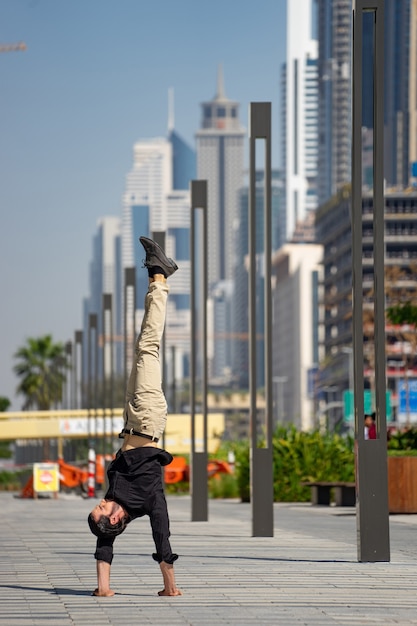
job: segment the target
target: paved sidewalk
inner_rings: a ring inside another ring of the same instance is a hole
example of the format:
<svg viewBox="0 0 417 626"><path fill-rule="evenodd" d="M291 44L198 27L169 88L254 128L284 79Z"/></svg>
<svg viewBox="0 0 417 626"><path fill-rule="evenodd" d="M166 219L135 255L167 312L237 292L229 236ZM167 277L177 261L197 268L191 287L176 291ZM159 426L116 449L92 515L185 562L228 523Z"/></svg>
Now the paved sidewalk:
<svg viewBox="0 0 417 626"><path fill-rule="evenodd" d="M148 519L135 520L116 542L112 573L112 587L118 593L112 598L95 598L90 595L95 586L94 538L88 530L86 518L95 501L62 495L58 499L20 500L11 494L0 493L1 542L0 559L0 624L7 626L90 626L151 624L155 626L170 625L214 626L228 624L239 626L272 624L291 626L417 624L417 516L390 516L391 563L366 564L357 562L355 510L346 508L313 507L308 504L275 504L275 536L271 538L252 538L251 505L233 501L209 501L209 522L190 522L191 501L189 497L168 497L173 549L181 555L176 564L177 581L185 595L175 598L159 598L156 592L162 588L159 567L150 556L154 549Z"/></svg>

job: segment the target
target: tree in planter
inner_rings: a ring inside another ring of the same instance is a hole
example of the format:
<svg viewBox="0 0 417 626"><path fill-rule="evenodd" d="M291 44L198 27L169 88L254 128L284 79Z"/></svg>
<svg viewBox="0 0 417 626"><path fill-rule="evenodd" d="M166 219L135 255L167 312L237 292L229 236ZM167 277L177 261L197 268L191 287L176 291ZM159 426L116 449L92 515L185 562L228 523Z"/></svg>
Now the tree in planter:
<svg viewBox="0 0 417 626"><path fill-rule="evenodd" d="M14 355L18 361L14 367L14 371L21 380L16 392L24 396L23 410L35 409L42 410L50 410L52 406L62 401L62 390L66 378L65 374L68 364L64 345L60 343L54 343L50 334L37 338L29 338L24 346L20 347Z"/></svg>

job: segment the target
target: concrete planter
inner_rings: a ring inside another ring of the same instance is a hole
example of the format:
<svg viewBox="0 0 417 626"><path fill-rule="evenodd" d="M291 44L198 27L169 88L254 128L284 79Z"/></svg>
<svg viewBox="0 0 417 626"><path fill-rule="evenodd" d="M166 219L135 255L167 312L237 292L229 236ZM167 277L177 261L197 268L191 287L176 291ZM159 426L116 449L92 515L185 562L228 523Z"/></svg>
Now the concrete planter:
<svg viewBox="0 0 417 626"><path fill-rule="evenodd" d="M395 457L388 456L388 500L390 513L417 513L417 457L413 456Z"/></svg>

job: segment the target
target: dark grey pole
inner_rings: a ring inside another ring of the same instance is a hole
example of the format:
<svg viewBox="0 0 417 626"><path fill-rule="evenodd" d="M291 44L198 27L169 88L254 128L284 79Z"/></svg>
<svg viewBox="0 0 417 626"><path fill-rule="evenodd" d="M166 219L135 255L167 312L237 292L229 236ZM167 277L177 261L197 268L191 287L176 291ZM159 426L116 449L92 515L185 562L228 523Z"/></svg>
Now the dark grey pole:
<svg viewBox="0 0 417 626"><path fill-rule="evenodd" d="M98 317L96 313L90 313L88 319L88 407L89 435L88 468L88 489L87 493L88 497L95 497L96 481L96 457L97 429L97 367L98 339L97 335L98 325ZM94 375L93 372L93 353L94 355ZM94 334L94 340L91 338Z"/></svg>
<svg viewBox="0 0 417 626"><path fill-rule="evenodd" d="M67 358L67 364L68 366L64 372L65 376L65 384L64 407L66 409L74 408L73 401L74 403L74 396L73 392L74 388L74 374L73 351L73 345L71 341L67 341L65 345L65 351Z"/></svg>
<svg viewBox="0 0 417 626"><path fill-rule="evenodd" d="M191 368L190 401L191 423L191 475L192 521L208 521L208 487L207 464L208 460L207 441L207 297L208 293L207 284L207 273L208 269L207 256L207 180L192 180L191 185L191 227L190 231L191 269ZM196 357L198 338L201 337L202 347L202 404L203 426L203 451L196 451L196 430L195 426L196 416L196 378L197 374ZM202 236L196 238L196 209L202 210ZM200 277L196 275L196 244L201 244L199 259ZM197 312L202 323L197 328ZM200 307L196 304L199 299Z"/></svg>
<svg viewBox="0 0 417 626"><path fill-rule="evenodd" d="M103 333L102 349L103 393L102 403L103 407L103 453L111 452L111 441L113 430L112 426L113 408L113 372L114 368L113 361L113 324L112 301L112 293L104 293L102 300L102 307L103 323L102 327ZM110 409L110 421L111 425L108 442L106 427L106 409ZM107 371L109 374L108 378L106 377Z"/></svg>
<svg viewBox="0 0 417 626"><path fill-rule="evenodd" d="M166 395L167 366L166 365L166 333L164 332L161 342L160 353L161 358L162 362L162 387ZM165 241L166 239L165 235L165 231L152 231L152 238L164 251L166 245ZM162 447L165 448L165 432L164 432L161 439Z"/></svg>
<svg viewBox="0 0 417 626"><path fill-rule="evenodd" d="M176 346L172 344L171 349L172 372L172 377L171 400L171 409L174 414L177 412L176 391Z"/></svg>
<svg viewBox="0 0 417 626"><path fill-rule="evenodd" d="M89 423L90 447L95 447L96 425L95 421L97 404L97 351L98 353L97 322L98 322L96 313L90 313L88 319L89 323L88 328L88 399Z"/></svg>
<svg viewBox="0 0 417 626"><path fill-rule="evenodd" d="M249 137L250 141L250 182L249 205L249 249L250 261L249 284L249 312L250 392L251 477L252 536L273 536L273 479L272 446L272 356L271 350L272 338L271 328L272 324L271 287L271 103L267 102L250 103L249 117L250 121ZM265 362L265 416L262 430L258 428L256 363L257 352L256 348L257 326L256 303L256 231L260 221L256 219L256 139L263 139L265 143L265 180L263 213L265 268L264 300L265 310L264 330ZM260 448L258 439L261 434L265 440L265 448Z"/></svg>
<svg viewBox="0 0 417 626"><path fill-rule="evenodd" d="M83 370L83 330L76 330L74 338L74 357L73 361L74 365L74 384L75 388L74 397L75 400L73 408L77 409L83 406L82 390ZM80 364L80 368L78 366L78 359Z"/></svg>
<svg viewBox="0 0 417 626"><path fill-rule="evenodd" d="M124 359L125 381L127 382L133 357L133 351L135 343L135 324L136 302L136 272L135 267L126 267L124 273Z"/></svg>
<svg viewBox="0 0 417 626"><path fill-rule="evenodd" d="M384 63L384 0L353 0L353 57L352 180L352 258L353 280L353 337L354 359L354 399L355 411L357 523L358 560L364 562L390 561L386 431L385 334L384 255L383 134L383 106L384 96L383 85ZM374 12L373 97L374 101L373 190L373 224L375 348L375 392L377 440L364 440L364 395L363 304L362 219L362 114L363 99L362 95L363 73L363 17L365 12Z"/></svg>

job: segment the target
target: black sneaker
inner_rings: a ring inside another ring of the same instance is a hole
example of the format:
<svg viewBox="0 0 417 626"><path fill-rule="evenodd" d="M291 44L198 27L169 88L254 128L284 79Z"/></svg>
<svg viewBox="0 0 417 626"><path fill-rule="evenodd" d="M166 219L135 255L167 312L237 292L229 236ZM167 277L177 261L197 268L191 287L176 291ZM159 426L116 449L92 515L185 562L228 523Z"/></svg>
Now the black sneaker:
<svg viewBox="0 0 417 626"><path fill-rule="evenodd" d="M144 266L149 269L158 268L162 269L166 277L172 275L178 268L175 262L171 259L167 257L162 249L157 243L150 239L142 236L139 239L146 252L146 258L144 262Z"/></svg>

